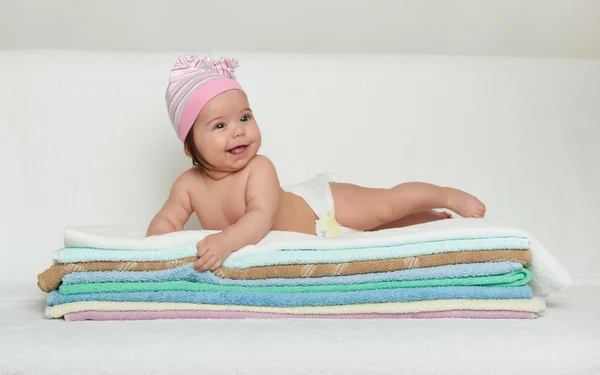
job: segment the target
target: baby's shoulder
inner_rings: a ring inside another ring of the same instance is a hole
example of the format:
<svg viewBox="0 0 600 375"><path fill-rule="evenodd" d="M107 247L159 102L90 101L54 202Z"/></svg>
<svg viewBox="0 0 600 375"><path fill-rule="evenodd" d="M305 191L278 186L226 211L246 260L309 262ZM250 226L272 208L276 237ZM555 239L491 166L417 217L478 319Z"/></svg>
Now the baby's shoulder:
<svg viewBox="0 0 600 375"><path fill-rule="evenodd" d="M188 190L192 186L197 186L203 183L203 179L200 171L196 168L190 168L182 173L175 181L173 185L173 189L180 190Z"/></svg>
<svg viewBox="0 0 600 375"><path fill-rule="evenodd" d="M272 161L267 157L266 156L257 154L248 164L247 168L251 171L262 170L271 170L275 171L275 167Z"/></svg>

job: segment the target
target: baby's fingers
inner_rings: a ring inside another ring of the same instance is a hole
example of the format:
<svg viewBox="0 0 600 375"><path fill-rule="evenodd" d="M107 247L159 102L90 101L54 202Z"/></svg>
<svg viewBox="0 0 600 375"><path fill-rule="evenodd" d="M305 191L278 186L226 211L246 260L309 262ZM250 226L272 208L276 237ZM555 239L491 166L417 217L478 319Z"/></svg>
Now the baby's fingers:
<svg viewBox="0 0 600 375"><path fill-rule="evenodd" d="M199 258L195 263L193 267L198 271L199 271L202 266L210 259L212 255L204 250L202 255L199 255Z"/></svg>
<svg viewBox="0 0 600 375"><path fill-rule="evenodd" d="M215 257L211 254L206 254L206 255L200 258L196 263L194 267L199 272L203 272L209 269L210 269L215 262Z"/></svg>
<svg viewBox="0 0 600 375"><path fill-rule="evenodd" d="M219 259L217 259L216 263L209 269L212 271L213 271L221 267L222 265L222 261Z"/></svg>
<svg viewBox="0 0 600 375"><path fill-rule="evenodd" d="M204 265L202 268L204 272L205 271L212 270L217 263L218 265L219 259L214 256L208 260Z"/></svg>
<svg viewBox="0 0 600 375"><path fill-rule="evenodd" d="M202 257L206 252L210 248L207 248L209 247L204 245L204 241L200 241L197 245L197 253L198 257Z"/></svg>

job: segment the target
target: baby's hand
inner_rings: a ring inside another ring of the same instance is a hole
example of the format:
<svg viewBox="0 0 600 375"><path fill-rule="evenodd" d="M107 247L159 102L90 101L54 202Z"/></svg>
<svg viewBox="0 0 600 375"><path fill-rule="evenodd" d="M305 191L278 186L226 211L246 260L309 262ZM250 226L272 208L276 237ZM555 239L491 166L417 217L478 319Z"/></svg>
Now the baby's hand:
<svg viewBox="0 0 600 375"><path fill-rule="evenodd" d="M215 270L220 267L228 256L235 250L231 241L224 233L215 233L207 236L197 244L197 253L199 260L194 264L194 268L199 272L210 270Z"/></svg>

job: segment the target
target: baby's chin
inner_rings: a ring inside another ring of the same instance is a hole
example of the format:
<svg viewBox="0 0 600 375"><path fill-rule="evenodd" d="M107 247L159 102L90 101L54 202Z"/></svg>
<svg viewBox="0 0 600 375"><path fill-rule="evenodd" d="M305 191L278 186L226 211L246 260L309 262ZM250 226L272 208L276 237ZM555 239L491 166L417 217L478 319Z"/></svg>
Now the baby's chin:
<svg viewBox="0 0 600 375"><path fill-rule="evenodd" d="M258 151L254 145L250 145L241 148L233 149L235 150L226 151L222 162L213 164L217 169L223 172L235 172L241 170L249 164L252 159L256 156Z"/></svg>

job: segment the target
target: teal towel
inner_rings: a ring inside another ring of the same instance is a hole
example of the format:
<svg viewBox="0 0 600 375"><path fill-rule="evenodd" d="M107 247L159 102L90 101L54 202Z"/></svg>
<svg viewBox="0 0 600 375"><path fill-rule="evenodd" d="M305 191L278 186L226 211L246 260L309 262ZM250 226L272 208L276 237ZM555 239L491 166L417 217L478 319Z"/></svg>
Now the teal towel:
<svg viewBox="0 0 600 375"><path fill-rule="evenodd" d="M333 285L265 286L219 285L185 281L139 282L91 283L63 285L59 288L60 294L102 293L113 292L160 291L225 292L268 293L303 293L326 292L342 292L366 290L424 287L457 286L497 286L510 287L526 285L530 278L530 273L525 269L500 275L477 276L453 278L411 280L401 280L366 283L342 284Z"/></svg>
<svg viewBox="0 0 600 375"><path fill-rule="evenodd" d="M223 267L242 269L250 267L289 264L324 263L337 263L361 261L396 258L447 252L507 249L527 249L529 241L525 238L515 237L506 237L502 238L489 238L461 239L387 246L383 247L378 246L374 247L339 249L323 251L279 251L234 253L225 260ZM81 248L68 248L62 249L59 258L61 263L69 263L99 261L161 261L179 259L196 255L197 250L194 244L186 248L180 249L148 250L124 250Z"/></svg>

